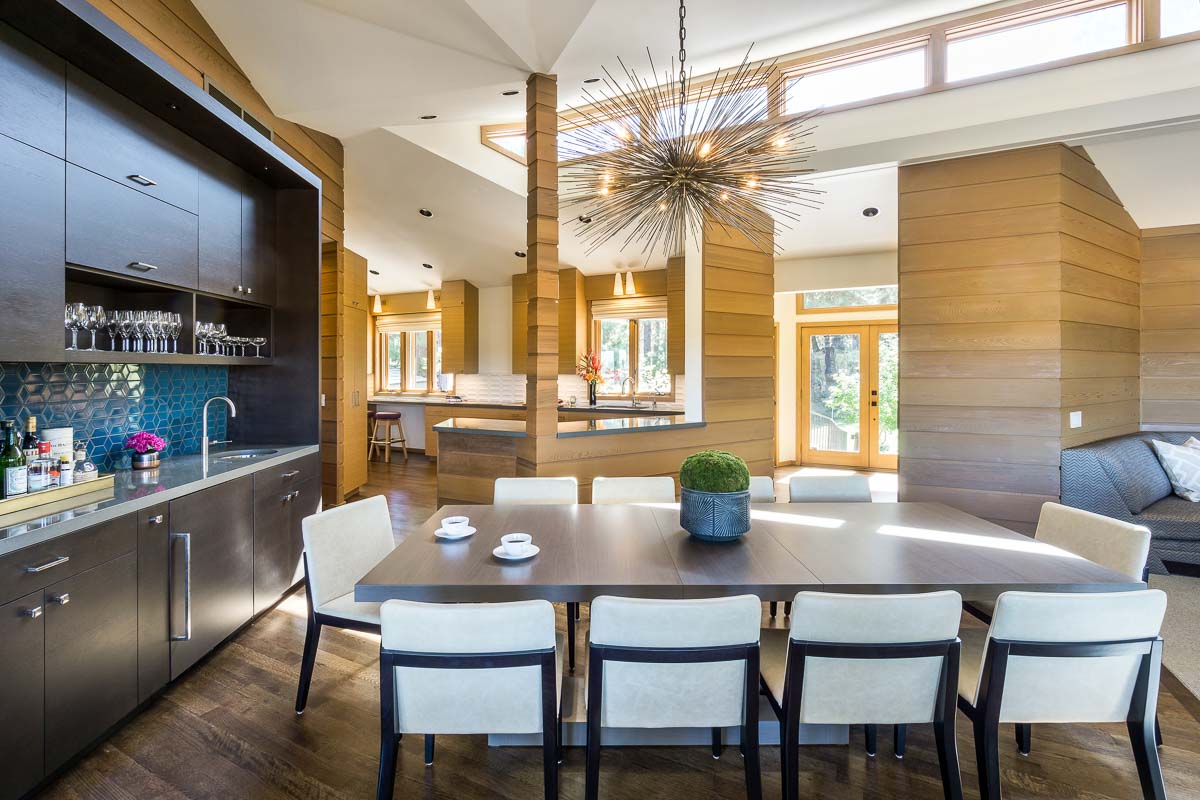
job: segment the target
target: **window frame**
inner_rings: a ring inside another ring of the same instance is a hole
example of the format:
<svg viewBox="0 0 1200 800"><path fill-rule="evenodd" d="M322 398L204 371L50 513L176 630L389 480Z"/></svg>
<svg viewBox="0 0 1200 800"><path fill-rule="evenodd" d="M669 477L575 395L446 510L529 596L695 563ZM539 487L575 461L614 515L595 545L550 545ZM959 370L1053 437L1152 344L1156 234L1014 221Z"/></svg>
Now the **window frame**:
<svg viewBox="0 0 1200 800"><path fill-rule="evenodd" d="M632 316L627 319L630 330L628 355L631 375L638 375L636 370L639 341L638 322L643 319L663 319L669 328L669 318L658 316ZM661 395L654 392L637 392L637 385L638 381L634 381L632 398L639 399L661 400L665 402L673 401L675 394L675 384L674 377L668 370L669 389ZM595 352L601 339L600 326L605 321L615 321L611 317L607 319L593 319L591 327L591 340L588 348ZM597 398L608 399L627 399L632 396L623 394L601 393L597 391Z"/></svg>
<svg viewBox="0 0 1200 800"><path fill-rule="evenodd" d="M808 308L806 304L806 292L802 291L797 293L796 312L799 315L828 314L837 314L867 312L888 311L898 313L898 303L886 304L860 305L820 307ZM813 291L842 291L858 289L883 288L883 286L873 287L851 287L840 289L810 290Z"/></svg>
<svg viewBox="0 0 1200 800"><path fill-rule="evenodd" d="M375 394L395 396L425 396L444 393L437 388L437 376L443 373L434 372L434 365L442 363L440 355L435 358L436 331L432 328L422 331L381 331L377 333L375 353ZM410 353L409 336L415 336L423 333L426 337L426 345L429 356L429 373L426 389L410 389L409 361ZM401 389L388 388L388 336L400 336ZM451 386L448 392L453 392L454 377L451 377Z"/></svg>

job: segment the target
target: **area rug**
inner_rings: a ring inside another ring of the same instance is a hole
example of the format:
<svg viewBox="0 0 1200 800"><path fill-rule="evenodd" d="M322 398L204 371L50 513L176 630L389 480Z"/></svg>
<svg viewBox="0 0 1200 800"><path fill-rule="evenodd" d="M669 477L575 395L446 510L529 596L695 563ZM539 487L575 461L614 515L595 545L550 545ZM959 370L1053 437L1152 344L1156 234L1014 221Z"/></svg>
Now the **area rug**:
<svg viewBox="0 0 1200 800"><path fill-rule="evenodd" d="M1197 635L1197 624L1200 620L1200 578L1176 575L1150 575L1150 586L1165 591L1168 596L1168 605L1162 633L1164 641L1163 665L1194 695L1200 698L1200 639Z"/></svg>

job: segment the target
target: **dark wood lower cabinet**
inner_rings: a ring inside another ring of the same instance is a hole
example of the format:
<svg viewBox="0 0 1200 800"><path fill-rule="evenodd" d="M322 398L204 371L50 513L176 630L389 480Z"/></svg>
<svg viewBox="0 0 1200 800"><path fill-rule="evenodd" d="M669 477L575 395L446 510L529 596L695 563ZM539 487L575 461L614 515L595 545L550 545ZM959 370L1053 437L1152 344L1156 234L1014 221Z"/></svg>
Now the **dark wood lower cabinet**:
<svg viewBox="0 0 1200 800"><path fill-rule="evenodd" d="M170 670L169 568L170 550L169 505L164 503L139 512L137 521L138 619L138 701L143 702L168 683L171 677Z"/></svg>
<svg viewBox="0 0 1200 800"><path fill-rule="evenodd" d="M43 592L39 590L0 607L0 766L0 800L16 800L41 780L45 772L44 745L44 648L45 626Z"/></svg>
<svg viewBox="0 0 1200 800"><path fill-rule="evenodd" d="M249 620L254 610L253 516L254 512L253 479L249 475L170 502L170 580L171 680L176 678Z"/></svg>
<svg viewBox="0 0 1200 800"><path fill-rule="evenodd" d="M99 737L137 706L137 554L131 553L45 588L45 771L52 772Z"/></svg>
<svg viewBox="0 0 1200 800"><path fill-rule="evenodd" d="M282 489L269 482L261 489L256 480L254 527L255 594L254 613L258 614L268 609L282 597L284 593L303 577L301 560L303 551L302 519L316 512L320 502L320 479L313 477Z"/></svg>

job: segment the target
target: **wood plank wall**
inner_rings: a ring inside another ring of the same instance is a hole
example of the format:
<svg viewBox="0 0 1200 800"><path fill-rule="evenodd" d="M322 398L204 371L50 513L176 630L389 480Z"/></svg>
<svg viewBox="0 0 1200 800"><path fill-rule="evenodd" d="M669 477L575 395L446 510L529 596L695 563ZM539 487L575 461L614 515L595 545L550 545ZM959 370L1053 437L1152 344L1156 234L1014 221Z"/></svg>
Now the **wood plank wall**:
<svg viewBox="0 0 1200 800"><path fill-rule="evenodd" d="M1018 530L1032 531L1042 504L1058 498L1060 448L1137 429L1137 295L1139 241L1136 227L1086 154L1054 144L900 168L900 495L902 500L942 501ZM1084 427L1071 431L1066 420L1070 410L1083 410Z"/></svg>
<svg viewBox="0 0 1200 800"><path fill-rule="evenodd" d="M560 374L573 374L576 369L579 357L588 350L588 300L585 277L577 268L570 267L559 270L559 325L558 370Z"/></svg>
<svg viewBox="0 0 1200 800"><path fill-rule="evenodd" d="M1200 224L1142 230L1141 318L1141 424L1146 429L1200 429Z"/></svg>
<svg viewBox="0 0 1200 800"><path fill-rule="evenodd" d="M345 315L342 310L344 281L345 251L339 242L330 242L322 246L321 274L320 323L321 391L326 401L320 410L321 429L322 495L325 506L341 504L344 494L345 435L343 406L347 389L344 352L345 342Z"/></svg>
<svg viewBox="0 0 1200 800"><path fill-rule="evenodd" d="M442 368L445 373L474 374L479 372L479 353L478 348L479 328L478 289L467 280L444 281L440 295L442 346Z"/></svg>
<svg viewBox="0 0 1200 800"><path fill-rule="evenodd" d="M666 271L667 275L668 338L667 347L668 353L667 358L669 374L676 377L684 375L685 369L685 340L686 324L685 301L685 272L684 257L676 256L668 259Z"/></svg>

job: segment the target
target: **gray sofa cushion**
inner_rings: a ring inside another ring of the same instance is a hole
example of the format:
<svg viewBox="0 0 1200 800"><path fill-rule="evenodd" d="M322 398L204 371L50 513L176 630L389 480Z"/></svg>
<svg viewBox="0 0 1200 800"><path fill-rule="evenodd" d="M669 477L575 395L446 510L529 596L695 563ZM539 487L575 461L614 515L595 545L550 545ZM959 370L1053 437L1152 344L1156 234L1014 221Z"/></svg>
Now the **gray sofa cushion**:
<svg viewBox="0 0 1200 800"><path fill-rule="evenodd" d="M1083 446L1092 451L1132 514L1138 514L1155 502L1172 495L1172 487L1150 443L1151 437L1144 434L1107 440Z"/></svg>
<svg viewBox="0 0 1200 800"><path fill-rule="evenodd" d="M1200 503L1192 502L1172 494L1148 507L1138 516L1137 521L1150 527L1155 537L1159 539L1200 541Z"/></svg>

